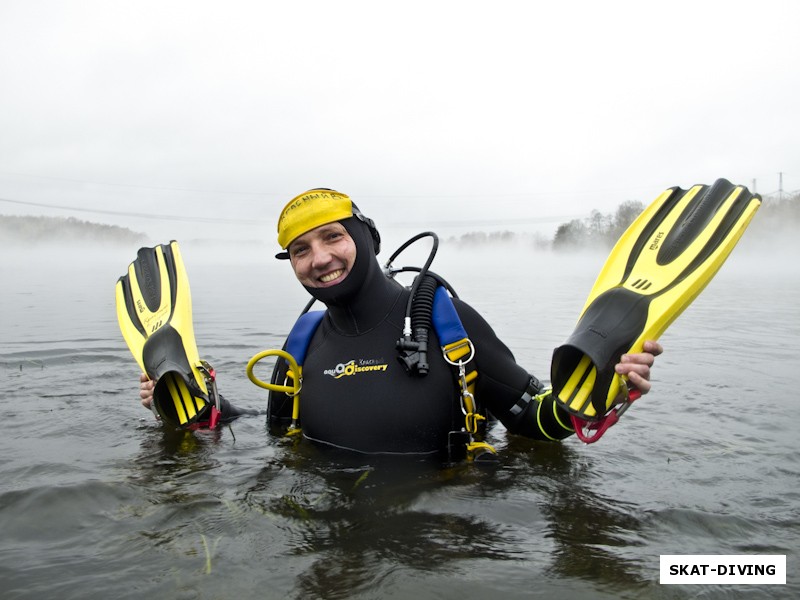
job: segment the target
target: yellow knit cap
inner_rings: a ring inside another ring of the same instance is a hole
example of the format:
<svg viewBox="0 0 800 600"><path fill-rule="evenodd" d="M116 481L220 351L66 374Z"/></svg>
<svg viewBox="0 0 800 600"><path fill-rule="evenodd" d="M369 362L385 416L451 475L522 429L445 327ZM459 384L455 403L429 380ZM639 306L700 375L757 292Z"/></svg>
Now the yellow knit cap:
<svg viewBox="0 0 800 600"><path fill-rule="evenodd" d="M294 198L285 206L280 215L277 226L278 242L282 248L286 249L293 240L307 232L322 225L342 220L353 216L352 202L348 196L333 190L321 189L312 189Z"/></svg>

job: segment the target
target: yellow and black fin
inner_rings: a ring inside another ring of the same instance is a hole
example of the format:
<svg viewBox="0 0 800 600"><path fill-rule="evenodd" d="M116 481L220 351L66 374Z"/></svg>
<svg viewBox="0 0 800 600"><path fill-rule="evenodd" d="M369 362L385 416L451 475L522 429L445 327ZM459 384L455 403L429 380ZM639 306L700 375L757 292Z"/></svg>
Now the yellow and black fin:
<svg viewBox="0 0 800 600"><path fill-rule="evenodd" d="M677 187L666 190L641 214L621 237L611 252L592 289L573 333L565 343L554 351L551 369L553 393L559 403L572 415L590 421L601 420L616 403L627 400L627 383L613 371L622 354L641 352L645 340L656 340L706 286L724 262L745 230L761 203L761 197L720 178L712 186L697 185L686 191Z"/></svg>
<svg viewBox="0 0 800 600"><path fill-rule="evenodd" d="M177 241L165 245L141 248L125 274L116 283L116 306L120 330L136 361L149 378L158 380L154 393L154 403L156 411L166 423L180 427L188 426L203 418L207 407L216 401L211 398L198 353L193 329L191 296L188 279Z"/></svg>

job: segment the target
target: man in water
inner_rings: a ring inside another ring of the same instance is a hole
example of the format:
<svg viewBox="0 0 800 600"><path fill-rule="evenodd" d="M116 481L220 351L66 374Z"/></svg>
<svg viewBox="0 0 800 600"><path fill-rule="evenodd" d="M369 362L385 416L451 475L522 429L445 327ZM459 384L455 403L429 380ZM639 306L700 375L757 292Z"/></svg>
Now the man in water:
<svg viewBox="0 0 800 600"><path fill-rule="evenodd" d="M539 380L517 364L511 352L487 323L469 304L454 298L452 304L475 350L464 372L477 373L469 390L476 405L474 414L463 405L466 385L440 352L428 351L426 373L409 370L397 358L397 342L401 338L411 291L383 273L377 259L381 239L372 221L363 216L348 196L331 190L314 189L292 199L281 212L278 223L278 241L283 250L276 258L288 259L298 280L312 296L327 307L324 317L312 333L303 368L301 426L305 438L323 445L368 454L459 454L458 446L491 452L491 448L478 441L482 428L476 425L486 417L499 419L509 432L543 440L560 440L574 433L569 416L553 399ZM628 378L629 384L643 394L650 392L650 369L662 349L657 342L647 341L641 353L622 355L615 372ZM269 418L271 425L289 422L293 400L283 393L270 393ZM149 408L155 383L143 377L139 388L143 404ZM272 381L283 381L289 365L279 360ZM429 348L439 348L436 332L430 331Z"/></svg>

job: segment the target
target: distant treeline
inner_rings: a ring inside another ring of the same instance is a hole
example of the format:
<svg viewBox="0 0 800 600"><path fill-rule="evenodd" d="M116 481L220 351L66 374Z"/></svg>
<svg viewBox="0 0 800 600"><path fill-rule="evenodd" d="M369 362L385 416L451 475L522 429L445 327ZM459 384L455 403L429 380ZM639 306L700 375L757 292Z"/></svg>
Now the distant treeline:
<svg viewBox="0 0 800 600"><path fill-rule="evenodd" d="M122 243L133 244L141 242L147 239L144 235L119 226L94 223L80 220L74 218L35 216L18 216L0 215L0 238L13 242L38 243L71 241L80 242Z"/></svg>
<svg viewBox="0 0 800 600"><path fill-rule="evenodd" d="M604 214L594 209L588 218L575 219L559 226L551 241L539 235L533 235L533 245L541 249L568 250L602 247L611 248L627 228L644 209L645 205L641 201L629 200L621 204L613 214ZM750 236L780 237L784 235L795 236L800 227L800 193L794 193L781 198L771 196L763 198L762 205L750 227ZM491 233L471 232L454 239L456 243L473 246L485 243L512 242L528 239L532 236L525 234L520 235L508 231Z"/></svg>
<svg viewBox="0 0 800 600"><path fill-rule="evenodd" d="M614 214L604 214L594 209L590 216L582 220L576 219L559 226L554 236L552 244L554 250L604 246L610 248L619 238L626 229L645 208L641 201L629 200L621 204Z"/></svg>
<svg viewBox="0 0 800 600"><path fill-rule="evenodd" d="M489 243L493 244L517 242L531 243L535 247L542 250L564 250L603 246L611 247L630 224L644 208L643 203L636 201L628 201L619 206L614 215L605 215L595 209L588 218L572 220L559 226L553 238L549 239L541 234L516 233L508 231L485 233L487 232L469 232L451 240L465 246L476 246Z"/></svg>

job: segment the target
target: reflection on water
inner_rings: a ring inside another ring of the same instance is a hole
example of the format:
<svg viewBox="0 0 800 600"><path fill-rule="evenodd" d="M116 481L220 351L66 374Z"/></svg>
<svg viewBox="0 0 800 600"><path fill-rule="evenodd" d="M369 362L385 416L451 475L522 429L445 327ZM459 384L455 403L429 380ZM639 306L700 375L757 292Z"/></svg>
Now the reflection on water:
<svg viewBox="0 0 800 600"><path fill-rule="evenodd" d="M278 597L301 598L505 597L633 598L736 597L742 588L658 586L659 554L787 554L789 585L780 589L747 589L749 597L794 597L799 592L796 549L800 540L800 467L792 424L785 417L799 406L792 375L800 364L800 322L794 300L800 288L799 269L774 275L760 262L727 265L708 289L663 337L667 352L659 361L653 388L598 445L543 444L494 432L501 462L492 468L346 456L268 436L263 417L248 418L218 432L164 432L137 403L135 365L118 333L113 305L113 283L133 255L129 253L66 270L41 263L11 266L15 285L1 290L5 317L0 369L7 407L0 466L0 574L5 598ZM571 328L603 257L556 257L521 252L510 266L506 250L444 257L435 266L468 301L484 313L523 364L545 377L550 353ZM255 351L280 344L305 300L282 266L254 260L214 268L214 278L202 276L209 260L196 260L183 248L193 287L198 342L220 373L221 391L245 406L265 409L263 394L245 379L242 367Z"/></svg>

